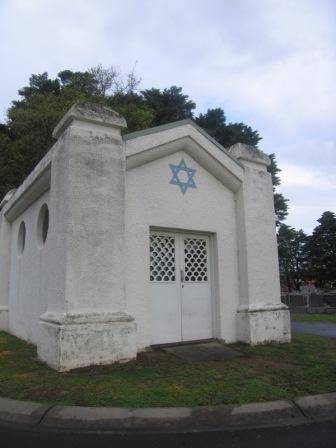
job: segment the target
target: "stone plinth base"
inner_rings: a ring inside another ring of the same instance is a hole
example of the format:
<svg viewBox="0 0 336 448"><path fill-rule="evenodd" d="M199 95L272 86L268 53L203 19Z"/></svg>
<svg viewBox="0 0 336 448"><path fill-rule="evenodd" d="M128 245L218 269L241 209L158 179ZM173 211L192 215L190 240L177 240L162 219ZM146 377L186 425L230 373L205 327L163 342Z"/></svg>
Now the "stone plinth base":
<svg viewBox="0 0 336 448"><path fill-rule="evenodd" d="M290 313L287 307L280 303L279 305L262 308L258 307L249 307L243 306L238 309L237 317L238 333L238 340L252 345L263 344L271 342L286 343L291 342L291 334Z"/></svg>
<svg viewBox="0 0 336 448"><path fill-rule="evenodd" d="M6 306L0 306L0 330L7 331L9 330L9 326L8 311L8 307Z"/></svg>
<svg viewBox="0 0 336 448"><path fill-rule="evenodd" d="M53 313L47 312L40 317L41 333L41 339L38 344L38 357L51 367L59 371L66 371L76 368L92 365L107 364L119 361L124 362L135 358L137 353L136 342L136 326L134 318L124 313L86 314L71 314Z"/></svg>

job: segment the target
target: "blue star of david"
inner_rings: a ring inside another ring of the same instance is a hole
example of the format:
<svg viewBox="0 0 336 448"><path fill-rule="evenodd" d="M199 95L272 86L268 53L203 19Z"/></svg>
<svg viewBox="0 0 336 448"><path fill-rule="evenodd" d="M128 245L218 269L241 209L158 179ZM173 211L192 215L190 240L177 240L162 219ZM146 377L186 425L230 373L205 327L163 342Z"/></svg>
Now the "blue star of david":
<svg viewBox="0 0 336 448"><path fill-rule="evenodd" d="M180 189L184 195L188 188L197 188L197 187L193 178L195 176L196 170L197 169L188 168L183 158L178 165L170 164L169 165L173 175L170 184L177 185ZM179 172L183 171L187 174L188 178L186 182L181 181L179 177Z"/></svg>

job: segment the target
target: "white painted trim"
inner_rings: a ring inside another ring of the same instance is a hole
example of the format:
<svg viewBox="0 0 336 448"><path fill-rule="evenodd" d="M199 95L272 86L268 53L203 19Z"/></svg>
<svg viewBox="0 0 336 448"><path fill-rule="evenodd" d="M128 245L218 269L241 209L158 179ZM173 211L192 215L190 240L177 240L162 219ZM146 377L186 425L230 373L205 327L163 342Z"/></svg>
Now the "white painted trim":
<svg viewBox="0 0 336 448"><path fill-rule="evenodd" d="M32 181L24 188L20 187L11 199L7 205L6 203L4 214L8 221L12 222L30 206L34 202L46 192L50 189L51 175L51 163L48 163L38 174L37 176L32 179L29 176L25 181ZM22 187L25 185L22 183Z"/></svg>
<svg viewBox="0 0 336 448"><path fill-rule="evenodd" d="M220 333L221 329L220 322L220 307L219 284L219 272L218 257L217 234L215 233L209 233L209 249L211 269L211 296L212 306L213 338L220 338Z"/></svg>
<svg viewBox="0 0 336 448"><path fill-rule="evenodd" d="M257 304L245 305L245 304L238 307L237 312L240 313L262 312L265 311L284 310L288 309L287 305L283 304L284 303L281 303L277 304Z"/></svg>
<svg viewBox="0 0 336 448"><path fill-rule="evenodd" d="M45 322L53 324L62 325L86 324L93 323L125 322L133 322L134 318L130 315L122 312L112 313L108 312L104 313L68 313L50 312L46 312L40 316L40 322Z"/></svg>

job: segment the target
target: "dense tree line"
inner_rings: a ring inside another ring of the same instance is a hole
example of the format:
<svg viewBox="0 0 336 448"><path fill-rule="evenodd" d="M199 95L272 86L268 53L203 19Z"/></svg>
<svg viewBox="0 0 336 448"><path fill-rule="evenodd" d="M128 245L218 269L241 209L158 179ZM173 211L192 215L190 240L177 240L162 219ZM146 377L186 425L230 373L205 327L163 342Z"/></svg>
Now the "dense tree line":
<svg viewBox="0 0 336 448"><path fill-rule="evenodd" d="M128 127L126 133L187 118L192 118L225 148L240 142L256 147L261 139L259 133L246 124L228 122L224 110L220 108L208 109L206 113L195 115L196 104L183 91L181 87L173 86L162 90L155 88L139 90L140 80L133 71L123 76L114 67L104 68L100 65L83 72L76 72L65 70L59 72L56 78L52 79L45 73L30 76L28 85L19 90L20 99L13 101L8 111L5 123L0 124L0 199L10 190L18 186L53 144L52 130L63 115L76 101L91 101L111 107L126 117ZM274 192L276 215L278 224L285 219L287 212L286 200L281 194ZM272 163L270 170L275 188L280 182L275 156L271 155Z"/></svg>
<svg viewBox="0 0 336 448"><path fill-rule="evenodd" d="M312 235L308 236L301 230L297 230L283 223L281 223L278 229L278 243L280 272L283 284L287 286L289 291L294 290L298 290L303 282L308 281L313 281L316 286L322 288L336 288L336 214L330 211L325 211L317 221L319 223L315 228Z"/></svg>
<svg viewBox="0 0 336 448"><path fill-rule="evenodd" d="M49 78L48 73L30 76L29 85L19 90L20 99L13 102L7 113L6 123L0 125L0 197L19 184L48 150L53 143L52 130L63 115L76 101L91 101L109 106L126 117L128 126L127 133L187 118L193 118L224 146L228 146L239 141L256 146L261 138L257 131L242 123L227 123L224 112L221 108L207 110L206 114L194 115L196 104L183 93L182 88L174 86L162 90L154 88L138 91L140 81L133 71L123 77L114 67L105 68L98 66L84 72L75 72L68 70L60 71L55 79Z"/></svg>

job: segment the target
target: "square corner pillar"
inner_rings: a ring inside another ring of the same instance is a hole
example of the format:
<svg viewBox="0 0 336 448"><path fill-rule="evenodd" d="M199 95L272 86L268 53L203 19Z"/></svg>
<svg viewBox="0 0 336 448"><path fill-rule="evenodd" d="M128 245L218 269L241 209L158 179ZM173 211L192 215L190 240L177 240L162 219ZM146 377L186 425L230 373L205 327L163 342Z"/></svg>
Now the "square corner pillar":
<svg viewBox="0 0 336 448"><path fill-rule="evenodd" d="M50 227L48 261L50 268L47 291L48 311L41 316L41 340L38 346L39 356L55 369L64 370L94 364L102 364L136 357L135 328L134 318L126 313L124 252L125 244L125 149L120 130L126 126L125 118L108 108L88 103L77 103L67 113L54 130L53 136L58 139L53 151L51 165L50 212Z"/></svg>
<svg viewBox="0 0 336 448"><path fill-rule="evenodd" d="M287 307L281 303L278 255L276 235L274 204L271 176L267 171L267 167L270 163L269 157L261 151L244 144L235 144L228 151L244 165L244 180L236 196L237 212L238 240L239 291L240 301L237 313L237 334L239 340L252 344L272 342L289 342L291 338L290 323L290 315Z"/></svg>

